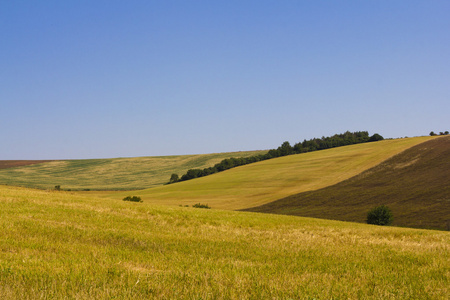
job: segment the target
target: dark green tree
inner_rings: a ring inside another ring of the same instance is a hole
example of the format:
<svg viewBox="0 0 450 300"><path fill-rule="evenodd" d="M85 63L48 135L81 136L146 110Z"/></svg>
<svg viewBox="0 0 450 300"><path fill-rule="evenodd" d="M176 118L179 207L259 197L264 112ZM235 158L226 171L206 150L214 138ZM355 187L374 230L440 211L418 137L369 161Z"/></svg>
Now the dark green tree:
<svg viewBox="0 0 450 300"><path fill-rule="evenodd" d="M376 133L369 138L369 142L378 141L385 139L380 135Z"/></svg>
<svg viewBox="0 0 450 300"><path fill-rule="evenodd" d="M279 151L280 155L280 156L284 156L289 155L293 153L293 148L288 141L285 141L277 150Z"/></svg>
<svg viewBox="0 0 450 300"><path fill-rule="evenodd" d="M179 177L178 174L174 174L176 173L172 174L170 178L169 183L174 183L179 181Z"/></svg>

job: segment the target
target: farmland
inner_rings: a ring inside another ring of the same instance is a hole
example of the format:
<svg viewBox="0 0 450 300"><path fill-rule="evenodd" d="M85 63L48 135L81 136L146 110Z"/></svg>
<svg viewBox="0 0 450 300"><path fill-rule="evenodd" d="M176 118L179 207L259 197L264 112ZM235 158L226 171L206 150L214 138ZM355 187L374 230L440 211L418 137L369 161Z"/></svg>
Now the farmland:
<svg viewBox="0 0 450 300"><path fill-rule="evenodd" d="M3 299L69 298L82 299L146 299L150 298L177 299L263 299L271 298L316 299L344 298L349 299L449 299L450 237L449 232L378 226L289 216L153 205L147 202L133 203L111 199L104 199L64 192L46 191L0 186L0 294Z"/></svg>
<svg viewBox="0 0 450 300"><path fill-rule="evenodd" d="M354 177L331 186L316 190L297 194L257 207L250 209L252 211L284 214L358 222L365 222L366 212L378 205L387 205L394 211L394 225L423 228L444 229L450 229L450 187L449 183L450 173L450 137L446 136L431 140L415 146Z"/></svg>
<svg viewBox="0 0 450 300"><path fill-rule="evenodd" d="M246 157L265 153L268 151L245 151L238 152L192 155L124 158L102 159L70 160L40 161L30 161L29 165L23 161L16 162L6 161L0 162L0 166L9 167L0 169L0 184L4 184L43 189L51 189L58 185L63 189L80 190L125 190L142 189L160 185L167 183L172 173L181 173L191 168L201 168L211 166L226 158L233 157Z"/></svg>
<svg viewBox="0 0 450 300"><path fill-rule="evenodd" d="M433 139L435 137L418 137L414 138L389 140L348 146L282 157L235 168L223 172L189 181L132 192L133 195L140 196L145 202L161 205L192 205L199 202L207 204L213 208L234 210L250 208L271 202L298 193L324 188L350 178L417 144ZM117 193L103 193L106 198L121 199L130 194L130 192L121 192Z"/></svg>

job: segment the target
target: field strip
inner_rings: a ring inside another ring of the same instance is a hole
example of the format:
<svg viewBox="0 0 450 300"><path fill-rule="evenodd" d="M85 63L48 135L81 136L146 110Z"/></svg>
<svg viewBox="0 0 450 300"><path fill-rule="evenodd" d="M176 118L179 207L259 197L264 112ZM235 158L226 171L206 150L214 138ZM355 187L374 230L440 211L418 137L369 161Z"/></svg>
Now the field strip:
<svg viewBox="0 0 450 300"><path fill-rule="evenodd" d="M139 191L112 193L104 196L119 199L131 194L139 196L146 202L167 205L192 205L196 203L202 203L207 204L213 208L233 210L243 209L261 205L294 194L318 189L332 185L354 176L417 144L433 139L435 137L417 137L401 139L389 140L348 146L289 156L273 159L236 168L209 176L188 181Z"/></svg>

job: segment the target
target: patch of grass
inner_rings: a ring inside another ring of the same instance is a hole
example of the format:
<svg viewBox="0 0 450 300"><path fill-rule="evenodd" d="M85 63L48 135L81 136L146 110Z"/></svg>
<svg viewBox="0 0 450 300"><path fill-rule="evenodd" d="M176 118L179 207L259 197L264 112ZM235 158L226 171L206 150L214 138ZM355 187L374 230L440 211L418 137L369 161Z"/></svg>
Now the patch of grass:
<svg viewBox="0 0 450 300"><path fill-rule="evenodd" d="M46 189L52 188L56 185L60 185L61 189L68 190L125 190L142 189L160 185L167 183L172 173L177 173L181 174L192 168L204 168L212 166L225 158L234 157L246 157L264 153L268 151L246 151L242 152L222 153L211 154L149 157L103 159L73 160L62 160L37 163L36 161L0 161L0 184ZM9 168L1 169L2 165ZM26 166L25 162L31 164Z"/></svg>
<svg viewBox="0 0 450 300"><path fill-rule="evenodd" d="M2 299L70 298L95 299L129 298L140 299L158 298L169 299L334 299L378 299L382 298L407 299L445 299L449 298L450 234L445 232L379 226L276 215L149 205L145 202L138 206L115 200L86 197L65 192L41 191L0 186L0 295Z"/></svg>
<svg viewBox="0 0 450 300"><path fill-rule="evenodd" d="M157 204L172 205L192 205L198 202L208 203L214 208L235 210L253 207L274 201L301 192L315 190L332 185L352 177L415 145L434 138L435 137L418 137L405 139L388 140L342 147L313 152L282 157L235 168L209 176L165 186L157 187L136 192L145 202ZM104 196L120 199L126 195L121 192Z"/></svg>

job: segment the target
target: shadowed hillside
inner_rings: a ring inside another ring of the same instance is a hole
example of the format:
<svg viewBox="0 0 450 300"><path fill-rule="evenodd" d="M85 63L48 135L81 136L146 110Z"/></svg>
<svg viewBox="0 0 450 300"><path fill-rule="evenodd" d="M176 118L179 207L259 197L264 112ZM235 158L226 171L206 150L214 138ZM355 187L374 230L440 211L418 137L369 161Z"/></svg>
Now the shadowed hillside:
<svg viewBox="0 0 450 300"><path fill-rule="evenodd" d="M257 207L249 209L248 211L294 215L349 221L365 222L368 211L375 206L386 204L392 209L394 216L394 225L425 228L448 229L450 217L450 137L441 137L415 146L395 156L381 164L341 183L318 190L294 195Z"/></svg>

